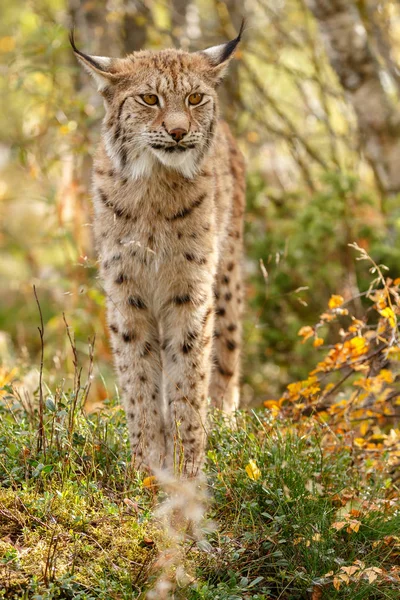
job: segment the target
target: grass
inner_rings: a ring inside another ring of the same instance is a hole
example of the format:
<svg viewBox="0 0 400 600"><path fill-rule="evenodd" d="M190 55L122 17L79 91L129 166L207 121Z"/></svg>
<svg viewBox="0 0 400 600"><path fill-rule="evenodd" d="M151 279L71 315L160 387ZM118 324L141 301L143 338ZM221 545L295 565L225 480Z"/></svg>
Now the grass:
<svg viewBox="0 0 400 600"><path fill-rule="evenodd" d="M187 533L180 542L185 577L178 578L173 597L191 600L222 600L383 599L398 599L400 586L400 514L396 498L396 489L386 474L378 474L357 459L354 449L321 425L280 422L266 412L238 414L235 428L228 426L218 414L214 414L205 470L210 499L207 516L215 523L215 530L198 539ZM25 407L12 388L6 385L0 404L0 599L114 599L143 598L160 574L160 555L172 542L153 513L165 496L163 490L145 485L131 468L124 414L115 402L107 402L102 412L88 415L80 408L86 392L80 385L74 391L43 394L43 432L39 425L39 412Z"/></svg>

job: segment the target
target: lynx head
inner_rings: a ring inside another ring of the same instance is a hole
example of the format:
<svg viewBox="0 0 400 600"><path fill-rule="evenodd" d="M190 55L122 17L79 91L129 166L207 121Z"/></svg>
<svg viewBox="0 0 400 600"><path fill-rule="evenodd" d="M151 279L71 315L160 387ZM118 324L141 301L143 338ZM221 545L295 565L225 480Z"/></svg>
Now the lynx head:
<svg viewBox="0 0 400 600"><path fill-rule="evenodd" d="M157 52L147 51L135 52L122 59L87 55L77 49L72 32L70 38L74 52L87 71L93 76L104 99L106 113L103 123L103 136L107 153L117 169L134 178L151 175L154 169L160 166L178 171L187 177L193 177L197 171L212 142L218 113L216 87L223 77L232 56L240 40L244 24L235 40L198 52L190 53L179 50L169 49Z"/></svg>

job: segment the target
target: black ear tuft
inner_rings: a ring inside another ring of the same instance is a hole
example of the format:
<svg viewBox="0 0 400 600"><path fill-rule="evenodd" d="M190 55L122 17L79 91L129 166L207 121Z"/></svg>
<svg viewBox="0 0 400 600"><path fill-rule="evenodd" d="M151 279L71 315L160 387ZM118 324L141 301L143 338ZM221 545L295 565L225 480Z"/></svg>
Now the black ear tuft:
<svg viewBox="0 0 400 600"><path fill-rule="evenodd" d="M69 33L69 40L73 50L77 56L81 57L82 59L91 65L91 66L100 71L107 72L94 58L90 56L85 54L82 52L76 47L74 35L74 29L72 28Z"/></svg>
<svg viewBox="0 0 400 600"><path fill-rule="evenodd" d="M224 62L232 55L240 41L241 41L242 34L245 26L245 20L243 17L241 24L238 36L234 39L225 44L225 46L222 54L220 58L219 63L220 64Z"/></svg>

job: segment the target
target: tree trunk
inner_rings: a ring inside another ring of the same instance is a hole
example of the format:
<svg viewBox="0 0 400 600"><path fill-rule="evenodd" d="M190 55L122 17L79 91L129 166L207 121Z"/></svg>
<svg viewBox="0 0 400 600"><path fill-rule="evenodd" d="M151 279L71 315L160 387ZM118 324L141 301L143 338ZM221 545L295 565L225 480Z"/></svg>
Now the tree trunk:
<svg viewBox="0 0 400 600"><path fill-rule="evenodd" d="M122 54L124 55L138 50L145 49L147 40L147 29L152 20L151 11L145 2L141 2L129 0L124 0L124 13L122 25Z"/></svg>
<svg viewBox="0 0 400 600"><path fill-rule="evenodd" d="M365 29L356 6L353 0L308 0L308 4L317 21L323 36L329 59L350 99L357 117L361 143L367 159L375 173L379 187L387 194L400 192L400 114L393 106L380 78L379 67L368 41Z"/></svg>

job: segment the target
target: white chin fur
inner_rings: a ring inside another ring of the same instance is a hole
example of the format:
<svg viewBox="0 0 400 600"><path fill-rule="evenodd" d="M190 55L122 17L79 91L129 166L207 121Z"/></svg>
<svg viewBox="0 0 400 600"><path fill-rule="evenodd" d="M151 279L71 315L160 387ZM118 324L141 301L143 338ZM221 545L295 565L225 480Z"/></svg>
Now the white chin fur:
<svg viewBox="0 0 400 600"><path fill-rule="evenodd" d="M142 177L150 177L154 168L155 162L155 157L149 152L143 151L141 155L131 161L131 175L132 179L138 179Z"/></svg>
<svg viewBox="0 0 400 600"><path fill-rule="evenodd" d="M185 178L193 178L198 170L198 164L196 164L196 153L191 149L189 149L181 153L168 153L161 150L154 151L154 153L157 158L164 166L175 170L181 173Z"/></svg>

